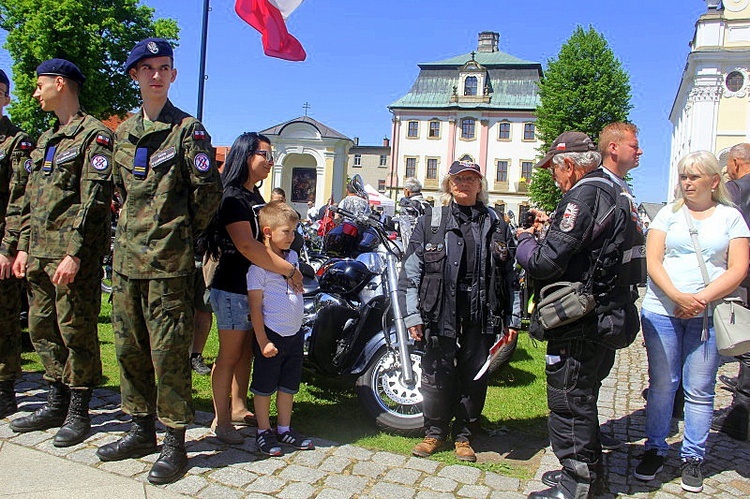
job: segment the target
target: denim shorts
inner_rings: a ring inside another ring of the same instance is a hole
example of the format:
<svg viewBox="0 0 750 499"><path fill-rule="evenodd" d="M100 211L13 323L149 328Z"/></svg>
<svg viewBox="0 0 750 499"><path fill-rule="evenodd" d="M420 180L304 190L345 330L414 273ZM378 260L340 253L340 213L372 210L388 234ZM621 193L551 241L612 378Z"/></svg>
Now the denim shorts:
<svg viewBox="0 0 750 499"><path fill-rule="evenodd" d="M251 325L248 318L249 310L248 298L247 295L234 293L212 288L210 292L210 300L213 311L216 316L218 330L240 330L247 331L251 330Z"/></svg>

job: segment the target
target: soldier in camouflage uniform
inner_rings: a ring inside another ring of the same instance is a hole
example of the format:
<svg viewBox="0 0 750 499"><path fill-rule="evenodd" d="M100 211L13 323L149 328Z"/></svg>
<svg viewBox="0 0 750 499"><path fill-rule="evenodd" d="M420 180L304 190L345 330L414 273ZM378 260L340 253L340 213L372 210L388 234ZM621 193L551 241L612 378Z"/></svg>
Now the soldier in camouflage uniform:
<svg viewBox="0 0 750 499"><path fill-rule="evenodd" d="M17 432L25 432L61 426L54 439L54 446L65 447L84 441L90 430L89 404L93 387L100 383L102 374L97 327L101 298L102 259L109 246L110 206L113 188L111 178L113 139L110 131L99 121L81 110L78 96L85 78L76 65L63 59L44 61L37 69L37 83L34 95L43 110L57 114L58 122L41 136L31 156L32 164L24 201L23 216L17 256L13 268L16 277L27 275L30 297L29 330L32 341L45 369L44 378L51 383L47 403L31 415L14 420L10 427Z"/></svg>
<svg viewBox="0 0 750 499"><path fill-rule="evenodd" d="M28 135L12 124L6 116L1 116L0 121L0 361L0 419L17 411L14 387L15 381L21 374L21 332L19 320L21 305L21 282L11 273L16 252L23 196L31 165L30 156L33 145ZM4 71L0 70L0 117L4 108L10 101L10 82Z"/></svg>
<svg viewBox="0 0 750 499"><path fill-rule="evenodd" d="M184 474L188 461L184 444L186 426L192 421L191 370L189 359L193 330L194 240L207 226L220 201L221 185L209 136L200 122L177 108L168 99L168 90L176 76L171 45L165 40L150 38L137 43L126 62L126 70L139 86L143 102L141 110L119 126L116 133L114 181L124 198L115 239L112 319L114 327L116 352L121 371L122 409L133 417L130 431L119 440L100 448L97 453L101 460L110 461L142 456L156 450L155 414L167 428L162 451L149 473L148 480L158 484L173 482Z"/></svg>

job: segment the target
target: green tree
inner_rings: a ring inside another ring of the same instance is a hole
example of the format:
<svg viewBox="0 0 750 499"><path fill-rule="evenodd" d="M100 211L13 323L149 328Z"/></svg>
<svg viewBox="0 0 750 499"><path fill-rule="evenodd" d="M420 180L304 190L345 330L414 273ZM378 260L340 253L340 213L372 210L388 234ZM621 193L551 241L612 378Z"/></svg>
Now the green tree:
<svg viewBox="0 0 750 499"><path fill-rule="evenodd" d="M576 130L587 134L596 141L600 132L609 123L627 120L630 108L631 89L628 75L608 45L603 35L590 27L586 31L579 25L562 47L556 59L550 59L539 87L541 104L537 109L537 132L543 144L540 154L544 154L557 136L565 131ZM535 169L529 189L531 201L537 206L548 211L554 209L561 197L561 192L556 187L549 171L545 169Z"/></svg>
<svg viewBox="0 0 750 499"><path fill-rule="evenodd" d="M176 43L179 29L174 19L153 19L154 9L138 4L138 0L0 0L0 27L8 32L5 46L13 60L13 89L16 99L9 109L13 121L30 133L38 135L50 125L51 113L43 113L32 96L36 83L36 68L41 61L56 57L70 60L76 64L87 78L81 94L81 104L86 111L101 119L116 115L121 116L138 106L139 93L128 75L123 72L123 67L129 53L136 42L150 36L159 36Z"/></svg>

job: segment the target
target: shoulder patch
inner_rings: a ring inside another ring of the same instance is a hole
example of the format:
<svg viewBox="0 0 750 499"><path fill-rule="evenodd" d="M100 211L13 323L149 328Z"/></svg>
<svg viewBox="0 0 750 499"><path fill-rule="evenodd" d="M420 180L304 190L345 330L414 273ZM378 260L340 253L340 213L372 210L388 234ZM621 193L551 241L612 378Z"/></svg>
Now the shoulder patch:
<svg viewBox="0 0 750 499"><path fill-rule="evenodd" d="M32 169L32 161L31 159L27 159L24 163L24 169L29 173L31 173Z"/></svg>
<svg viewBox="0 0 750 499"><path fill-rule="evenodd" d="M19 144L19 149L23 150L24 151L28 151L33 150L34 146L33 143L26 141L21 141Z"/></svg>
<svg viewBox="0 0 750 499"><path fill-rule="evenodd" d="M194 161L194 165L197 170L201 172L205 172L209 170L211 166L211 161L206 153L200 153L195 156Z"/></svg>
<svg viewBox="0 0 750 499"><path fill-rule="evenodd" d="M111 142L112 144L111 138L107 136L102 134L98 134L96 138L96 140L97 144L109 147L111 147Z"/></svg>
<svg viewBox="0 0 750 499"><path fill-rule="evenodd" d="M95 155L91 160L91 164L96 171L102 171L106 170L109 166L109 161L106 156L102 155Z"/></svg>
<svg viewBox="0 0 750 499"><path fill-rule="evenodd" d="M206 138L206 132L203 130L195 130L193 133L193 139L196 140L205 140Z"/></svg>
<svg viewBox="0 0 750 499"><path fill-rule="evenodd" d="M579 206L573 203L568 203L563 214L562 219L560 222L560 227L561 231L566 232L572 231L575 226L576 220L580 210Z"/></svg>

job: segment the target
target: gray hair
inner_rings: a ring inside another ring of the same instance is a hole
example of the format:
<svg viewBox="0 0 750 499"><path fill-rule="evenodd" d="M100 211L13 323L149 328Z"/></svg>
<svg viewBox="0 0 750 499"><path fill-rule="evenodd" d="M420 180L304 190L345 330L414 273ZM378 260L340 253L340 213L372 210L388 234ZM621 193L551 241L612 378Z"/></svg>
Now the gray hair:
<svg viewBox="0 0 750 499"><path fill-rule="evenodd" d="M421 183L414 177L408 177L404 182L404 188L408 190L412 193L420 193L422 189Z"/></svg>
<svg viewBox="0 0 750 499"><path fill-rule="evenodd" d="M445 174L441 183L440 205L447 205L452 201L453 197L450 184L450 174ZM488 205L489 200L488 191L488 184L486 178L482 176L480 181L481 185L481 189L477 196L477 201L481 201L484 205Z"/></svg>
<svg viewBox="0 0 750 499"><path fill-rule="evenodd" d="M744 161L750 161L750 143L741 143L732 147L729 151L727 155L727 159L731 158L735 158Z"/></svg>
<svg viewBox="0 0 750 499"><path fill-rule="evenodd" d="M587 151L585 152L579 152L561 153L553 156L552 161L553 167L557 167L563 164L564 158L570 158L574 162L576 166L588 173L598 167L601 163L601 156L599 152L595 151Z"/></svg>

